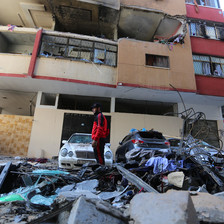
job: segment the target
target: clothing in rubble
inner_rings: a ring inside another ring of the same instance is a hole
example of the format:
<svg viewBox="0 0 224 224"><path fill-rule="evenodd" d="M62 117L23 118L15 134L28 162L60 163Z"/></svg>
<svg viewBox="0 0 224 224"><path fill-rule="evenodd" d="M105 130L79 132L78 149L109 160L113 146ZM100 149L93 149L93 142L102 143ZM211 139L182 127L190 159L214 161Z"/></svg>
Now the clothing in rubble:
<svg viewBox="0 0 224 224"><path fill-rule="evenodd" d="M153 167L153 173L156 174L167 171L174 171L179 168L183 168L183 160L176 161L174 160L168 160L167 158L159 157L152 157L146 162L145 166L148 167Z"/></svg>
<svg viewBox="0 0 224 224"><path fill-rule="evenodd" d="M109 134L109 130L107 125L107 121L105 117L102 113L103 112L98 112L94 114L94 121L92 131L92 139L98 142L96 147L94 147L94 151L95 157L98 163L103 164L105 164L104 157L104 152L105 140L106 138Z"/></svg>

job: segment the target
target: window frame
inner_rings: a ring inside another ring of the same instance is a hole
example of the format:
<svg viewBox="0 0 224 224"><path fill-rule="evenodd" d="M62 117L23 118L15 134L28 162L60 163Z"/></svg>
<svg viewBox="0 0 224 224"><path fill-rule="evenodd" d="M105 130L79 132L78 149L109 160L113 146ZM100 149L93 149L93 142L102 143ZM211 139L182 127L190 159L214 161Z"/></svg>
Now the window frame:
<svg viewBox="0 0 224 224"><path fill-rule="evenodd" d="M219 7L215 7L210 5L205 2L209 0L197 0L201 2L200 3L198 2L196 3L200 6L212 8L221 9L219 0L211 0ZM194 0L185 0L186 5L187 4L191 4L194 5ZM204 1L203 5L202 2L202 1Z"/></svg>
<svg viewBox="0 0 224 224"><path fill-rule="evenodd" d="M169 56L161 55L150 54L146 53L145 56L145 66L155 68L170 69L170 60ZM147 57L149 56L156 57L160 58L158 57L162 58L162 57L167 59L167 63L168 67L163 66L159 66L153 65L153 62L152 65L148 64L147 65L148 59Z"/></svg>
<svg viewBox="0 0 224 224"><path fill-rule="evenodd" d="M46 56L50 58L55 58L66 59L74 61L83 61L91 63L100 64L113 67L117 67L118 53L118 46L116 45L101 42L97 41L91 40L80 39L72 37L62 37L53 35L45 34L44 34L42 38L38 56ZM64 55L45 55L43 54L44 50L44 44L48 45L59 46L66 49L63 54ZM67 40L66 43L67 44L63 43L52 42L48 42L44 40L44 36L49 37L65 38ZM95 59L95 50L100 50L104 51L104 60L98 63ZM108 63L107 64L108 59L107 57L108 53L116 54L115 55L115 59L112 64ZM90 57L89 59L85 59L85 58L81 56L82 52L88 52L90 53ZM77 53L77 57L69 55L72 49L76 49ZM89 46L82 45L82 41L92 43L92 44L93 45ZM100 49L99 47L95 47L96 44L100 44L104 45L104 48ZM70 40L78 40L79 44L70 43Z"/></svg>
<svg viewBox="0 0 224 224"><path fill-rule="evenodd" d="M189 32L190 36L195 37L199 37L208 39L219 40L223 40L224 38L224 37L222 38L221 39L220 30L223 30L224 33L224 28L223 24L221 24L204 21L188 20L189 30ZM216 37L211 37L207 34L206 29L209 28L214 28L215 36ZM205 35L202 35L202 26L204 26L205 30ZM195 28L196 32L194 34L192 29L193 24L195 24Z"/></svg>
<svg viewBox="0 0 224 224"><path fill-rule="evenodd" d="M210 65L210 69L211 75L208 75L204 74L203 68L202 66L202 72L203 74L199 74L195 73L195 75L201 75L211 77L215 77L224 78L224 58L213 56L203 55L193 54L194 57L194 55L196 56L200 56L209 57L209 61L204 61L196 59L193 58L193 62L201 62L203 66L203 63L209 63ZM222 75L215 75L214 72L215 72L214 65L217 64L221 66L222 71ZM213 58L221 59L223 60L223 64L222 62L218 63L213 62L212 59ZM194 66L194 70L195 72L195 68Z"/></svg>

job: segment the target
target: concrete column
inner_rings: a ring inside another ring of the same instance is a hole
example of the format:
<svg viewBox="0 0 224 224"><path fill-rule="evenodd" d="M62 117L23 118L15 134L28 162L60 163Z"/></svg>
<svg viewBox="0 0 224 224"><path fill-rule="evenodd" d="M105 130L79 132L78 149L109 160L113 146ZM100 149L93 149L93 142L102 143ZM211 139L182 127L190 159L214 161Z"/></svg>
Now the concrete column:
<svg viewBox="0 0 224 224"><path fill-rule="evenodd" d="M111 97L111 104L110 111L111 113L115 112L115 97Z"/></svg>
<svg viewBox="0 0 224 224"><path fill-rule="evenodd" d="M59 94L56 95L55 107L57 110L59 98Z"/></svg>
<svg viewBox="0 0 224 224"><path fill-rule="evenodd" d="M114 28L114 40L117 41L118 39L118 29L116 25Z"/></svg>
<svg viewBox="0 0 224 224"><path fill-rule="evenodd" d="M177 112L178 114L178 104L174 104L173 107L173 112L176 114L174 116L178 117Z"/></svg>
<svg viewBox="0 0 224 224"><path fill-rule="evenodd" d="M38 91L37 95L36 106L37 107L39 107L41 102L42 92L43 91Z"/></svg>

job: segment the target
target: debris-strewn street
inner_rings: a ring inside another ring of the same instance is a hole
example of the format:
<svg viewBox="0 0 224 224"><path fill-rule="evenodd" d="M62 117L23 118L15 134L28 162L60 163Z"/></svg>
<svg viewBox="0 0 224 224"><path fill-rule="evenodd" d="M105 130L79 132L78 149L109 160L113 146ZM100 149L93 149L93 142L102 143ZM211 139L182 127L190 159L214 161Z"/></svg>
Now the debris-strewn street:
<svg viewBox="0 0 224 224"><path fill-rule="evenodd" d="M224 224L224 0L1 0L0 13L0 224L196 224Z"/></svg>
<svg viewBox="0 0 224 224"><path fill-rule="evenodd" d="M1 157L0 200L1 223L99 223L164 223L164 219L168 223L224 223L224 169L222 151L218 150L215 154L204 148L201 140L194 139L190 134L184 140L182 151L173 149L169 151L155 150L145 154L140 150L126 153L126 162L115 163L111 166L105 166L94 163L86 163L71 170L59 169L57 157L51 160L45 159L33 159L17 157Z"/></svg>

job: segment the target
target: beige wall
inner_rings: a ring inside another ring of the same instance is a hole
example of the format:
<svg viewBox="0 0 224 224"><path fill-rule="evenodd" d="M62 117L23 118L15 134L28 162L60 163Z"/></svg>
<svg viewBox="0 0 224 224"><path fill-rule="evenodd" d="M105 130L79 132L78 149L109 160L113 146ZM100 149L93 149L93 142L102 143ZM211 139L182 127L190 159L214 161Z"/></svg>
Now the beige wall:
<svg viewBox="0 0 224 224"><path fill-rule="evenodd" d="M6 73L23 74L27 74L28 72L29 65L31 56L21 55L0 54L0 73Z"/></svg>
<svg viewBox="0 0 224 224"><path fill-rule="evenodd" d="M89 112L73 111L59 110L47 108L36 108L31 136L28 154L29 157L38 157L42 156L50 158L53 156L57 155L60 147L60 145L62 130L64 114L65 112L69 113L73 113L92 114ZM132 128L140 129L143 128L149 129L154 128L154 129L163 132L164 135L179 136L180 130L182 126L182 119L175 117L167 117L159 116L143 115L120 113L113 113L109 114L105 113L105 115L111 115L111 148L114 153L118 145L119 141L121 141L125 135L127 135Z"/></svg>
<svg viewBox="0 0 224 224"><path fill-rule="evenodd" d="M183 45L178 44L174 46L172 52L167 45L158 43L148 42L139 41L127 39L120 39L118 46L118 82L124 83L135 84L142 86L157 87L161 87L170 88L170 84L176 87L181 89L196 90L196 86L190 42L190 37L186 34L185 40L185 44ZM169 56L170 65L170 69L164 68L157 68L144 65L146 60L145 57L146 54L152 54L165 56Z"/></svg>
<svg viewBox="0 0 224 224"><path fill-rule="evenodd" d="M61 138L61 134L63 122L64 112L60 110L36 108L34 116L33 127L32 129L30 141L28 153L28 157L45 157L50 158L57 155L59 150Z"/></svg>
<svg viewBox="0 0 224 224"><path fill-rule="evenodd" d="M115 152L116 146L117 148L119 142L127 135L132 128L138 129L139 130L143 128L148 129L146 130L154 129L154 130L162 132L164 135L176 137L180 136L180 129L182 129L182 118L164 116L146 115L133 114L121 113L112 113L111 124L111 128L112 132L111 137L111 143L113 151Z"/></svg>
<svg viewBox="0 0 224 224"><path fill-rule="evenodd" d="M32 54L33 49L33 45L9 45L7 51L7 53L18 54L16 53L25 54Z"/></svg>
<svg viewBox="0 0 224 224"><path fill-rule="evenodd" d="M76 61L72 61L64 59L47 58L41 57L42 58L38 58L34 74L36 75L45 76L49 76L59 78L64 78L82 80L86 81L103 83L116 85L116 75L117 69L111 66L99 65L92 63L88 63Z"/></svg>
<svg viewBox="0 0 224 224"><path fill-rule="evenodd" d="M32 127L33 117L24 116L8 115L0 115L0 153L1 155L16 156L26 156L28 151L28 147L30 139L31 129Z"/></svg>
<svg viewBox="0 0 224 224"><path fill-rule="evenodd" d="M5 0L1 0L0 15L0 24L4 25L11 24L18 26L34 27L30 24L30 20L32 20L34 24L38 27L42 27L49 28L52 26L53 19L52 18L52 13L46 11L46 4L42 11L38 8L47 1L43 0L15 0L11 1ZM22 7L20 3L24 3L22 4L26 6L25 8Z"/></svg>
<svg viewBox="0 0 224 224"><path fill-rule="evenodd" d="M145 8L161 10L171 15L186 15L186 11L185 0L120 0L120 1L122 5L135 6L145 7Z"/></svg>

